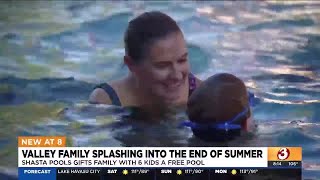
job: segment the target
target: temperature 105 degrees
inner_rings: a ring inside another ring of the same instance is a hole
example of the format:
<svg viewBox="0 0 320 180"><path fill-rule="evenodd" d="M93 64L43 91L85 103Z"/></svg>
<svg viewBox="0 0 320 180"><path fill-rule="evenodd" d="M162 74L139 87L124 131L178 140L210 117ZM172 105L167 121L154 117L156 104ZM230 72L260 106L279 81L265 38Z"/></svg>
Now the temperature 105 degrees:
<svg viewBox="0 0 320 180"><path fill-rule="evenodd" d="M288 162L288 165L291 166L296 166L300 163L296 162Z"/></svg>

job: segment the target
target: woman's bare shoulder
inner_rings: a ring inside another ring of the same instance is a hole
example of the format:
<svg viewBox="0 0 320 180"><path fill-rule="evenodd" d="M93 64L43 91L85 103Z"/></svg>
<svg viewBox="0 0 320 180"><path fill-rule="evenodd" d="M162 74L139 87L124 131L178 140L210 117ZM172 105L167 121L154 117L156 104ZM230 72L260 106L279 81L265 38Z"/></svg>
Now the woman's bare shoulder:
<svg viewBox="0 0 320 180"><path fill-rule="evenodd" d="M109 96L105 91L104 89L100 88L95 88L91 93L89 97L89 103L100 104L107 104L111 105L112 103L112 102Z"/></svg>
<svg viewBox="0 0 320 180"><path fill-rule="evenodd" d="M97 86L91 93L89 97L89 103L101 104L105 104L112 105L113 103L111 98L109 94L105 90L103 87L104 86L108 86L107 90L108 89L113 89L110 91L114 92L113 95L118 97L118 98L122 99L123 90L125 87L125 81L123 79L119 80L113 81L109 83L104 83L100 85L102 86Z"/></svg>

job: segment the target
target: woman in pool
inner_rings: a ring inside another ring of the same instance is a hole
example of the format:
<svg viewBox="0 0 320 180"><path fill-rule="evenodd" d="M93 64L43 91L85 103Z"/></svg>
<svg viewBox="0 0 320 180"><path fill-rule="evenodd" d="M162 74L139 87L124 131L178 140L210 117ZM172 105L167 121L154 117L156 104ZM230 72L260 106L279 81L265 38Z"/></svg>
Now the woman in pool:
<svg viewBox="0 0 320 180"><path fill-rule="evenodd" d="M121 106L142 107L145 109L156 111L161 107L169 107L173 105L186 105L189 96L200 82L200 80L193 76L190 72L188 58L188 51L183 34L181 30L173 19L167 15L157 11L153 11L144 13L130 21L124 37L125 49L124 61L130 72L128 76L123 79L109 83L104 83L97 86L91 94L88 100L92 103L107 104Z"/></svg>

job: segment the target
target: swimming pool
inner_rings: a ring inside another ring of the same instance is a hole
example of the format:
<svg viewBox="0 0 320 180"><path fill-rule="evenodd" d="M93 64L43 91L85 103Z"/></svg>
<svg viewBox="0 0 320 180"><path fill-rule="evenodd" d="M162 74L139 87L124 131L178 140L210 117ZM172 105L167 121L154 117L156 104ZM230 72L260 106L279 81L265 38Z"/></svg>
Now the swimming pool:
<svg viewBox="0 0 320 180"><path fill-rule="evenodd" d="M240 140L229 145L242 146L303 146L304 178L320 178L320 60L320 5L319 1L299 3L295 2L233 2L229 1L203 2L126 2L47 2L33 1L31 2L20 2L2 3L0 7L0 118L1 123L0 130L0 171L9 174L16 174L16 135L67 135L70 140L69 144L75 146L210 146L214 145L193 140L189 130L175 128L174 123L186 118L183 112L158 125L131 124L120 121L129 112L115 107L88 105L86 101L90 92L96 83L107 81L122 77L127 71L122 65L123 45L121 40L128 20L140 12L150 10L162 10L178 21L183 30L188 43L192 71L202 79L218 72L231 72L242 78L250 89L261 101L254 109L254 117L259 125L256 137Z"/></svg>

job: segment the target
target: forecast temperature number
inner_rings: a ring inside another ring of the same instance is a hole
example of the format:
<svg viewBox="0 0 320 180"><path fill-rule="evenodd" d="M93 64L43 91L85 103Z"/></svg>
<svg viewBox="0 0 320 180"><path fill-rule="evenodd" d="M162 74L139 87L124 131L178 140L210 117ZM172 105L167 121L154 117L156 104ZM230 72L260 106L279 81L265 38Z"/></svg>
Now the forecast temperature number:
<svg viewBox="0 0 320 180"><path fill-rule="evenodd" d="M186 169L184 170L186 174L200 174L205 170L199 169Z"/></svg>
<svg viewBox="0 0 320 180"><path fill-rule="evenodd" d="M260 170L256 169L240 169L239 172L241 174L255 174Z"/></svg>
<svg viewBox="0 0 320 180"><path fill-rule="evenodd" d="M145 174L149 172L149 169L132 169L131 172L133 174Z"/></svg>
<svg viewBox="0 0 320 180"><path fill-rule="evenodd" d="M204 170L200 169L184 169L182 172L182 170L165 169L164 169L161 169L161 174L165 174L178 173L180 170L181 174L184 172L186 174L200 174L204 172Z"/></svg>

